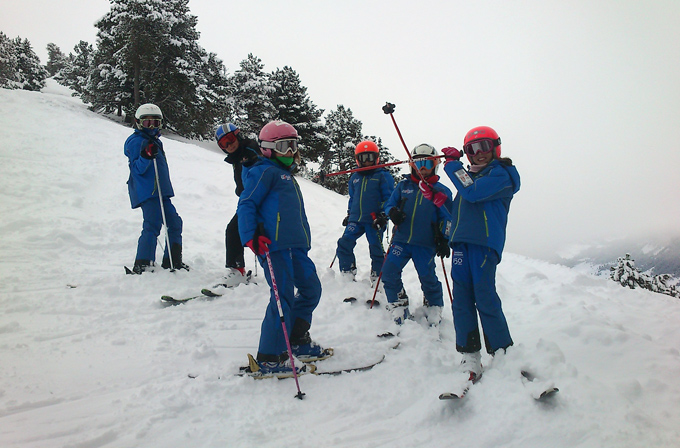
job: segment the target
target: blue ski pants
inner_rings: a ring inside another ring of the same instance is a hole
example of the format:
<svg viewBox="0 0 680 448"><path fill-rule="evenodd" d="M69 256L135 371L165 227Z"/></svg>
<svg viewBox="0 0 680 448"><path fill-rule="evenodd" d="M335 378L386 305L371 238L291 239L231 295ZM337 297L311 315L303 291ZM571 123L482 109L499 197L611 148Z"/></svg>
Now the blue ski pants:
<svg viewBox="0 0 680 448"><path fill-rule="evenodd" d="M261 332L258 353L265 355L280 355L287 352L287 348L276 301L275 288L278 292L285 320L287 333L291 336L292 326L298 318L311 324L313 312L319 303L322 290L314 263L308 256L308 249L295 248L269 252L274 274L273 280L265 256L258 256L270 288L270 298L261 327Z"/></svg>
<svg viewBox="0 0 680 448"><path fill-rule="evenodd" d="M156 196L145 201L140 205L143 215L143 222L142 231L138 241L136 260L144 260L155 261L157 239L162 229L163 219L159 200ZM170 245L177 244L182 244L182 233L183 223L174 206L171 202L170 198L163 198L163 205L167 225ZM166 258L168 255L168 247L166 247L164 253Z"/></svg>
<svg viewBox="0 0 680 448"><path fill-rule="evenodd" d="M499 257L495 250L488 247L473 244L455 243L453 247L452 257L453 301L452 307L456 338L457 351L467 353L481 351L481 343L478 325L477 313L479 315L484 335L487 353L494 353L497 349L507 348L513 344L495 285L496 268L499 262Z"/></svg>
<svg viewBox="0 0 680 448"><path fill-rule="evenodd" d="M390 247L382 271L382 279L388 302L392 303L397 301L399 292L403 289L402 274L403 269L410 259L412 260L418 274L424 296L430 306L443 306L443 293L442 286L435 273L435 257L436 253L434 248L402 243L393 243Z"/></svg>
<svg viewBox="0 0 680 448"><path fill-rule="evenodd" d="M337 249L336 253L338 257L339 269L344 272L349 271L356 265L356 261L354 253L354 249L356 245L356 241L365 233L369 246L369 252L371 260L371 270L377 274L380 274L384 259L384 251L382 243L384 231L373 229L371 223L357 222L351 222L345 227L345 231L337 243Z"/></svg>

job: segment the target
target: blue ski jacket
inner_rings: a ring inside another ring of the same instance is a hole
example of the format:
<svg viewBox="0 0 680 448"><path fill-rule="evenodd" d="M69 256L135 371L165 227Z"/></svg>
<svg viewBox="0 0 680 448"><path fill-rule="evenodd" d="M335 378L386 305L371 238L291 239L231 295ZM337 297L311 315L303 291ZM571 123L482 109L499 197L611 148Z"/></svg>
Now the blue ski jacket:
<svg viewBox="0 0 680 448"><path fill-rule="evenodd" d="M448 198L444 205L440 208L424 197L418 186L419 179L414 179L411 174L403 175L403 180L399 182L385 206L385 213L389 214L392 208L397 207L406 213L406 220L397 227L392 241L435 248L434 234L435 228L444 233L448 219L448 214L444 211L452 207L452 193L450 189L437 181L437 182L429 184L434 190L444 192Z"/></svg>
<svg viewBox="0 0 680 448"><path fill-rule="evenodd" d="M311 245L311 233L305 210L302 194L300 188L293 175L286 169L274 161L260 156L257 162L243 171L244 189L240 196L237 210L239 233L243 245L252 239L259 223L264 224L264 233L271 241L269 251L274 251L292 248L302 248L309 249Z"/></svg>
<svg viewBox="0 0 680 448"><path fill-rule="evenodd" d="M168 166L162 143L157 135L151 135L141 130L136 129L133 134L129 136L124 145L124 153L128 157L130 173L127 183L132 209L137 208L146 200L159 196L153 160L141 157L141 149L151 143L155 143L158 147L158 153L155 159L157 163L161 194L166 198L174 197L174 191L170 179Z"/></svg>
<svg viewBox="0 0 680 448"><path fill-rule="evenodd" d="M349 222L374 222L371 213L380 213L385 203L390 197L394 189L394 179L388 170L381 168L373 170L360 171L353 173L349 180L348 186L349 192L348 212L349 216Z"/></svg>
<svg viewBox="0 0 680 448"><path fill-rule="evenodd" d="M445 171L457 189L457 194L454 200L452 211L452 228L450 243L469 243L492 248L497 252L500 261L506 238L506 229L510 203L514 195L520 188L520 175L514 166L505 164L498 160L494 160L478 173L468 172L460 161L451 161L445 164Z"/></svg>

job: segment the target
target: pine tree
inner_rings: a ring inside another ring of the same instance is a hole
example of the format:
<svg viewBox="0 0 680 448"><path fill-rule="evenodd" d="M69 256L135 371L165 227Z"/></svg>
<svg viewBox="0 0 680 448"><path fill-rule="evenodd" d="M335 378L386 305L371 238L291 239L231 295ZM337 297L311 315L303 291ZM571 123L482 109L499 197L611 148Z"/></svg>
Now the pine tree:
<svg viewBox="0 0 680 448"><path fill-rule="evenodd" d="M321 118L324 111L316 106L308 96L306 87L302 86L298 74L290 67L284 65L283 69L278 69L269 76L269 82L273 90L270 101L277 112L277 118L293 125L298 130L300 145L299 145L303 166L307 160L316 160L330 145L330 140L326 137L324 124Z"/></svg>
<svg viewBox="0 0 680 448"><path fill-rule="evenodd" d="M341 194L348 194L347 182L349 175L341 175L324 178L323 173L348 170L356 167L354 152L356 146L362 139L362 123L353 116L351 109L338 105L336 110L330 112L326 118L326 132L330 142L329 148L317 160L321 167L318 179L323 186Z"/></svg>
<svg viewBox="0 0 680 448"><path fill-rule="evenodd" d="M82 40L74 47L74 52L70 53L68 57L65 59L63 67L54 75L55 79L61 84L70 88L74 91L73 96L82 96L86 93L88 78L92 72L94 51L92 45Z"/></svg>
<svg viewBox="0 0 680 448"><path fill-rule="evenodd" d="M48 53L48 59L46 64L46 68L50 76L54 76L58 73L68 64L68 60L66 56L55 43L48 43L46 48Z"/></svg>
<svg viewBox="0 0 680 448"><path fill-rule="evenodd" d="M264 71L264 66L259 58L250 53L240 64L240 67L229 80L230 91L233 98L233 117L231 121L239 127L241 131L256 137L261 129L266 123L278 118L278 111L272 103L271 98L275 89L270 85L268 76Z"/></svg>
<svg viewBox="0 0 680 448"><path fill-rule="evenodd" d="M674 286L670 285L671 276L667 274L653 276L642 273L635 266L634 260L631 258L630 254L626 254L625 257L619 257L617 265L610 268L610 278L625 287L629 287L630 289L634 289L638 286L651 291L668 295L675 297L680 297L680 292Z"/></svg>
<svg viewBox="0 0 680 448"><path fill-rule="evenodd" d="M40 64L40 60L33 50L31 45L28 39L22 39L18 36L14 41L15 53L17 60L18 85L25 90L36 91L40 91L45 85L45 80L48 75L47 70Z"/></svg>
<svg viewBox="0 0 680 448"><path fill-rule="evenodd" d="M189 13L188 0L111 0L111 10L97 22L99 44L93 58L94 69L88 83L85 99L91 103L93 109L111 113L116 108L131 117L139 104L151 102L159 106L163 112L166 125L185 137L209 137L213 132L216 116L225 110L226 79L219 67L221 61L198 45L197 18Z"/></svg>
<svg viewBox="0 0 680 448"><path fill-rule="evenodd" d="M18 80L18 63L15 50L14 41L6 36L4 33L0 31L0 88L16 89Z"/></svg>

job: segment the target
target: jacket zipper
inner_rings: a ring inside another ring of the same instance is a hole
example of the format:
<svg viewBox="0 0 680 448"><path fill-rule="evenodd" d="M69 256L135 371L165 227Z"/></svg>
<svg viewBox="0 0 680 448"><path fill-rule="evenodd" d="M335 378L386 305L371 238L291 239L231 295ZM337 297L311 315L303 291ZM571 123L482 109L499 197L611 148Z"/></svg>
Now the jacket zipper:
<svg viewBox="0 0 680 448"><path fill-rule="evenodd" d="M280 212L277 212L277 219L275 235L275 240L278 241L279 230L280 218Z"/></svg>
<svg viewBox="0 0 680 448"><path fill-rule="evenodd" d="M419 189L418 191L415 198L413 211L412 212L409 238L408 239L407 243L410 243L413 235L413 226L418 205L420 198L420 202L422 205L422 194Z"/></svg>

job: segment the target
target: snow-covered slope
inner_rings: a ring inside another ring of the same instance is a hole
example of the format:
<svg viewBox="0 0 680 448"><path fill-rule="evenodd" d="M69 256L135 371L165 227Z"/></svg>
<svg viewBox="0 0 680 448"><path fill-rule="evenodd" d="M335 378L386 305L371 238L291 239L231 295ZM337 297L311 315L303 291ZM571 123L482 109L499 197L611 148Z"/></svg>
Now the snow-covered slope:
<svg viewBox="0 0 680 448"><path fill-rule="evenodd" d="M644 291L630 291L604 279L592 277L567 268L506 253L498 274L499 290L516 345L505 355L482 358L488 371L462 402L441 402L436 397L448 388L460 356L456 353L449 305L440 331L409 321L402 329L399 348L391 349L395 341L378 339L375 335L393 329L385 310L343 303L344 296L369 297L367 245L359 243L359 283L345 284L330 266L346 208L346 199L305 180L300 180L313 232L313 256L325 290L312 327L313 338L337 351L329 366L351 367L385 357L385 361L370 371L330 377L302 376L299 383L306 399L296 401L294 380L254 380L233 375L257 346L260 324L269 293L260 268L258 285L241 286L218 299L162 309L157 300L162 293L187 294L214 283L224 273L224 228L237 206L231 170L220 152L166 138L166 146L176 197L173 201L184 221L184 254L193 271L124 276L123 264L132 264L141 223L141 211L130 209L126 188L127 162L121 146L131 130L92 113L51 81L44 93L0 90L0 425L1 447L419 447L674 447L680 439L680 351L680 300ZM561 389L550 403L535 403L518 377L521 368L529 368ZM414 312L421 296L415 271L410 264L404 273ZM255 270L252 256L247 255L248 267Z"/></svg>

